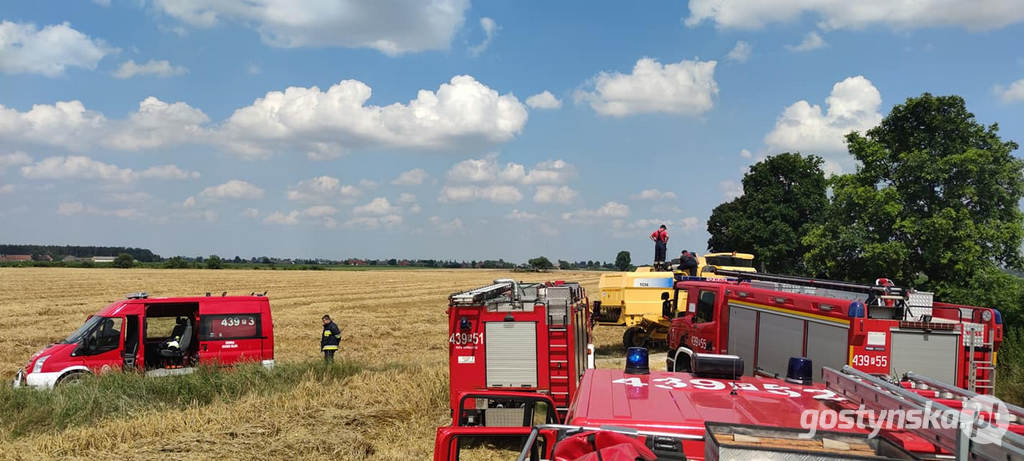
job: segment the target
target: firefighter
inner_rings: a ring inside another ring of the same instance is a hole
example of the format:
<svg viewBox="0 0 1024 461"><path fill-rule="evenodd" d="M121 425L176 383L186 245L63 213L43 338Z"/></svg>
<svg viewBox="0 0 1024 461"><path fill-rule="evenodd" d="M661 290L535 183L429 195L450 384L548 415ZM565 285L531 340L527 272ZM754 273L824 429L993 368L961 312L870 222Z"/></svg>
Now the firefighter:
<svg viewBox="0 0 1024 461"><path fill-rule="evenodd" d="M665 261L667 249L667 243L669 238L666 225L662 224L659 228L650 235L650 239L655 242L654 270L659 271L665 269L664 263Z"/></svg>
<svg viewBox="0 0 1024 461"><path fill-rule="evenodd" d="M332 320L329 315L322 316L323 328L323 332L321 338L321 349L324 355L325 362L332 363L334 359L334 354L339 348L340 341L341 337L339 328Z"/></svg>
<svg viewBox="0 0 1024 461"><path fill-rule="evenodd" d="M679 268L680 271L690 276L696 276L697 274L698 264L695 258L695 254L691 253L687 250L683 250L680 257Z"/></svg>

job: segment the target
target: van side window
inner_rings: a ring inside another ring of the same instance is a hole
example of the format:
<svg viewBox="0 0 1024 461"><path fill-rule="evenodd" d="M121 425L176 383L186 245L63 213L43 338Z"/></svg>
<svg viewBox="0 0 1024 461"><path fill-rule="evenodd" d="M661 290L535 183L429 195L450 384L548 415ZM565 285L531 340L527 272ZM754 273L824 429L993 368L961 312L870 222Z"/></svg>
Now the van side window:
<svg viewBox="0 0 1024 461"><path fill-rule="evenodd" d="M101 320L92 331L88 334L86 342L87 347L85 352L89 355L98 354L114 350L120 346L121 338L121 331L123 323L123 319L119 317L108 317Z"/></svg>
<svg viewBox="0 0 1024 461"><path fill-rule="evenodd" d="M714 318L715 292L702 290L699 294L696 310L695 321L698 323L703 323L712 322Z"/></svg>
<svg viewBox="0 0 1024 461"><path fill-rule="evenodd" d="M226 315L206 315L201 317L200 322L199 336L200 340L219 340L253 338L257 338L262 336L262 331L260 323L261 317L259 314L230 314Z"/></svg>

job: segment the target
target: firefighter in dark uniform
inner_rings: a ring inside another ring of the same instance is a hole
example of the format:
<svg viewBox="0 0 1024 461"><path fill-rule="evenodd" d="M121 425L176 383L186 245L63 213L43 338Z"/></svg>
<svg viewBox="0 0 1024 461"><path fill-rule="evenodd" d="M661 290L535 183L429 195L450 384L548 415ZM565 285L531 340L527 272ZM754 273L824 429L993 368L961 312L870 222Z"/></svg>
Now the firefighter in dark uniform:
<svg viewBox="0 0 1024 461"><path fill-rule="evenodd" d="M321 338L321 349L324 355L325 362L329 363L333 362L335 353L339 348L341 337L339 328L331 319L328 314L322 317L323 327L323 332Z"/></svg>
<svg viewBox="0 0 1024 461"><path fill-rule="evenodd" d="M681 253L679 265L679 270L685 274L691 276L697 276L698 263L696 260L695 255L687 250L683 250Z"/></svg>

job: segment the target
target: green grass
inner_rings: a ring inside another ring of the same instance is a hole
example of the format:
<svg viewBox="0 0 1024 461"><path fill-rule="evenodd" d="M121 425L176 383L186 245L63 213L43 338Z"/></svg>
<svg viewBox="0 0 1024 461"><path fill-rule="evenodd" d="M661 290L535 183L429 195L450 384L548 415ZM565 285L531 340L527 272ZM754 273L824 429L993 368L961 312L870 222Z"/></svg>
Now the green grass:
<svg viewBox="0 0 1024 461"><path fill-rule="evenodd" d="M271 371L258 364L247 364L229 368L202 367L190 375L148 378L136 373L110 373L105 375L85 378L75 384L63 386L53 390L0 387L0 430L5 438L14 438L33 433L59 431L70 427L92 423L108 418L129 416L146 411L157 411L207 405L217 402L233 401L247 395L266 395L288 391L302 382L332 383L342 381L362 371L364 366L351 362L339 361L331 366L318 361L278 364Z"/></svg>
<svg viewBox="0 0 1024 461"><path fill-rule="evenodd" d="M1005 401L1020 406L1024 406L1024 328L1007 328L1002 345L999 350L998 357L997 384L996 382L997 397Z"/></svg>

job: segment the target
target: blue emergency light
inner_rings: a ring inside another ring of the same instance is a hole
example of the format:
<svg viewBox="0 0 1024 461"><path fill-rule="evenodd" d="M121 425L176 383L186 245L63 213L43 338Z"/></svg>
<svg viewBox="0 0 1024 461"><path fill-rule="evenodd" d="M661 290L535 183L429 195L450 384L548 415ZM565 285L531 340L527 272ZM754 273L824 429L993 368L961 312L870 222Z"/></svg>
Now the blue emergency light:
<svg viewBox="0 0 1024 461"><path fill-rule="evenodd" d="M625 373L628 374L650 374L649 364L648 349L641 347L631 347L627 349Z"/></svg>
<svg viewBox="0 0 1024 461"><path fill-rule="evenodd" d="M849 305L848 312L848 316L852 318L866 317L866 310L864 304L858 301L854 301Z"/></svg>
<svg viewBox="0 0 1024 461"><path fill-rule="evenodd" d="M1001 324L1003 323L1002 316L999 310L997 309L992 309L994 313L995 317L995 323L997 324Z"/></svg>
<svg viewBox="0 0 1024 461"><path fill-rule="evenodd" d="M812 361L805 357L792 357L789 359L787 373L785 380L793 384L810 385L813 380L813 368Z"/></svg>

